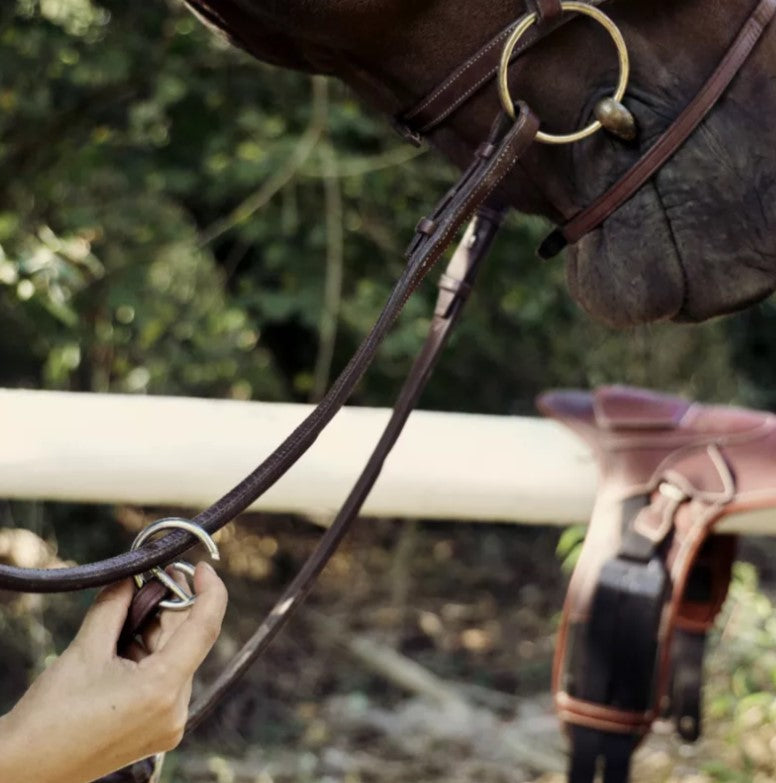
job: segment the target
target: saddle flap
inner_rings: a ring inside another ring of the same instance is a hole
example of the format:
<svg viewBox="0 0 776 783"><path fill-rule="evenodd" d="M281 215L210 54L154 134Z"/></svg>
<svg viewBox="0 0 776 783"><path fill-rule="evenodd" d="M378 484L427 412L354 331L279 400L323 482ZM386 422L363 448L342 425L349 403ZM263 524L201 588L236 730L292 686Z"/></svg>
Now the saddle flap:
<svg viewBox="0 0 776 783"><path fill-rule="evenodd" d="M681 398L652 391L621 386L608 386L596 390L593 397L595 420L599 427L610 430L670 430L678 427L692 404Z"/></svg>

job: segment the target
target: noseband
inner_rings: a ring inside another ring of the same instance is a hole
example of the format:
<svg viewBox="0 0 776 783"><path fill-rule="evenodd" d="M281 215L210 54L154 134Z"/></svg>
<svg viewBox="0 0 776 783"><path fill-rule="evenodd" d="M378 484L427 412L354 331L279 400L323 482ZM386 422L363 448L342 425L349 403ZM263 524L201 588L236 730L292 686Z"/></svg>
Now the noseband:
<svg viewBox="0 0 776 783"><path fill-rule="evenodd" d="M344 505L307 562L250 639L214 683L203 692L191 709L187 730L198 726L224 694L263 652L309 591L359 512L429 379L436 361L460 315L481 264L499 228L505 209L496 193L500 184L535 141L569 143L598 131L605 120L599 119L587 128L560 139L540 132L540 122L527 105L512 100L508 79L510 65L538 42L583 13L605 25L618 47L622 74L612 100L616 103L625 96L627 83L627 46L615 24L597 8L605 1L532 0L532 10L500 33L395 123L405 138L416 142L445 123L457 110L499 78L502 105L489 136L477 150L470 166L429 216L421 220L406 256L406 267L370 333L317 408L256 469L219 500L190 521L167 521L153 530L176 528L173 532L111 559L86 565L47 571L0 566L0 588L29 592L59 592L103 585L158 569L235 518L278 481L306 451L349 398L410 295L418 287L468 221L470 225L439 282L439 294L428 337L405 382L386 429ZM635 193L675 153L724 93L776 13L776 0L761 0L703 88L646 155L599 199L550 236L541 249L547 257L593 230ZM227 32L238 45L250 51L248 30L256 25L239 0L186 0L201 16ZM121 643L130 643L167 593L159 581L151 578L138 592ZM144 763L106 778L113 783L149 780L154 764Z"/></svg>

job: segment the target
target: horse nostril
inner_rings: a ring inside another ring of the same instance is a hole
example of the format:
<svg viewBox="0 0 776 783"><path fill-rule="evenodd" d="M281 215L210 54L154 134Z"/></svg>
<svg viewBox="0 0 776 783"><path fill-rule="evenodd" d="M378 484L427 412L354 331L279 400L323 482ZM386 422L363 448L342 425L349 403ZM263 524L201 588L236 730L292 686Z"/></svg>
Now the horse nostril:
<svg viewBox="0 0 776 783"><path fill-rule="evenodd" d="M596 118L607 131L618 137L628 141L634 140L638 133L636 121L632 113L621 103L613 98L607 97L597 103L594 111Z"/></svg>

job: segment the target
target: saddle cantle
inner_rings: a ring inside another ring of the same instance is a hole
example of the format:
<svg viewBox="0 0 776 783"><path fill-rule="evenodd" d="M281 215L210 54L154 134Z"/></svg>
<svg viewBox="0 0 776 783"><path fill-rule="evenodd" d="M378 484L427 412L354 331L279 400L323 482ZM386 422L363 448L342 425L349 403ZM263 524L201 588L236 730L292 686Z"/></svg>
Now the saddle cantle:
<svg viewBox="0 0 776 783"><path fill-rule="evenodd" d="M560 391L543 394L538 401L540 411L570 427L590 445L599 465L599 484L589 530L567 594L554 662L553 685L557 710L573 744L569 782L591 783L602 765L605 783L628 780L631 754L658 715L674 717L680 736L691 741L699 736L701 724L701 676L706 635L726 597L736 546L735 535L711 535L718 521L732 512L776 504L776 415L729 407L704 405L667 395L625 387L604 387L594 392Z"/></svg>

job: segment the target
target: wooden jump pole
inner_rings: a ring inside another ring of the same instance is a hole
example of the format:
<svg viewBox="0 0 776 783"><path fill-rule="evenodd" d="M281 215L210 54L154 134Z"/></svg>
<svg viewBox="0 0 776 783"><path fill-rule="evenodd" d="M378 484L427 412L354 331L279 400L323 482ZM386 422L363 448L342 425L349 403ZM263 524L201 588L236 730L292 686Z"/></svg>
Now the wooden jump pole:
<svg viewBox="0 0 776 783"><path fill-rule="evenodd" d="M170 506L200 509L212 502L258 464L311 409L303 405L142 396L85 394L0 389L0 497L7 498ZM536 418L491 416L420 411L413 414L364 510L365 516L559 525L588 522L597 478L593 461L584 444L555 423ZM390 412L382 409L346 408L287 476L253 506L257 510L303 514L324 525L337 510L365 462ZM776 512L747 513L726 524L726 528L755 533L776 532Z"/></svg>

